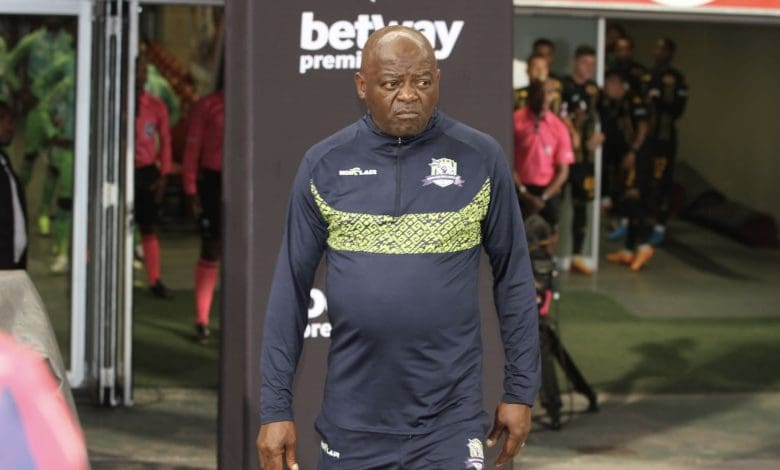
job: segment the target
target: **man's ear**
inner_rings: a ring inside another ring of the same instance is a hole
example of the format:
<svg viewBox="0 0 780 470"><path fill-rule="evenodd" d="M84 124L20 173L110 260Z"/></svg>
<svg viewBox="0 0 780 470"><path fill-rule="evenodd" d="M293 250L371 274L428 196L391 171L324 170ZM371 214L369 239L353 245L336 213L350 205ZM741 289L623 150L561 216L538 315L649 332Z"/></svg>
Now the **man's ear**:
<svg viewBox="0 0 780 470"><path fill-rule="evenodd" d="M365 100L366 96L366 81L362 76L360 72L356 72L354 80L355 80L356 91L358 96L361 100Z"/></svg>

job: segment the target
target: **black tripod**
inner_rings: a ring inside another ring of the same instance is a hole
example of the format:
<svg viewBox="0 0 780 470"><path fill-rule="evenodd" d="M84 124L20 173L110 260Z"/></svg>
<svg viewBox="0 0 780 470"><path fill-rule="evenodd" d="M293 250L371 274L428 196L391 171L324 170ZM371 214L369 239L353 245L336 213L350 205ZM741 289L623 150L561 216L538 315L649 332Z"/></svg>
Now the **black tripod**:
<svg viewBox="0 0 780 470"><path fill-rule="evenodd" d="M558 430L561 426L560 415L562 405L557 375L554 363L557 361L575 391L585 396L589 400L588 412L594 412L598 410L597 396L575 364L563 345L557 333L549 323L546 316L539 318L542 374L542 384L540 392L541 403L550 419L550 428Z"/></svg>
<svg viewBox="0 0 780 470"><path fill-rule="evenodd" d="M552 229L539 215L532 215L526 219L525 225L537 294L537 303L540 316L539 321L542 375L542 384L540 392L541 403L550 420L550 428L558 430L561 426L560 415L562 405L555 364L556 360L575 391L585 396L589 401L588 412L598 411L597 396L582 374L565 348L550 318L551 305L557 296L555 281L557 274L555 263L550 252Z"/></svg>

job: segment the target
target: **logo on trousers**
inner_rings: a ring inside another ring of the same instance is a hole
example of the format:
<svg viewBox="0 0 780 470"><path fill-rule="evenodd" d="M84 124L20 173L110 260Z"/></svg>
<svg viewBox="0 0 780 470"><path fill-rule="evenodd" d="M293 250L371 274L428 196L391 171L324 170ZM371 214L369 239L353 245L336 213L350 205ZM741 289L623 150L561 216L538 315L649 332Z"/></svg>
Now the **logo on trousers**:
<svg viewBox="0 0 780 470"><path fill-rule="evenodd" d="M476 438L467 440L467 445L469 452L469 458L466 460L465 465L466 470L482 470L484 467L484 454L481 440Z"/></svg>

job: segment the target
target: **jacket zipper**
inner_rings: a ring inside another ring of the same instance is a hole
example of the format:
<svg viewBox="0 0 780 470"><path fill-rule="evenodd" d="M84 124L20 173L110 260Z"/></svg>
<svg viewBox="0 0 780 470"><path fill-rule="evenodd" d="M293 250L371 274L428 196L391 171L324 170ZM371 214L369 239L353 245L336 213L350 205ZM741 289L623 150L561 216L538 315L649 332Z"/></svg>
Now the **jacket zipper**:
<svg viewBox="0 0 780 470"><path fill-rule="evenodd" d="M396 217L400 215L401 193L401 171L400 152L400 148L403 142L401 137L398 137L397 142L396 159L395 163L396 169L396 190L395 199L394 214Z"/></svg>

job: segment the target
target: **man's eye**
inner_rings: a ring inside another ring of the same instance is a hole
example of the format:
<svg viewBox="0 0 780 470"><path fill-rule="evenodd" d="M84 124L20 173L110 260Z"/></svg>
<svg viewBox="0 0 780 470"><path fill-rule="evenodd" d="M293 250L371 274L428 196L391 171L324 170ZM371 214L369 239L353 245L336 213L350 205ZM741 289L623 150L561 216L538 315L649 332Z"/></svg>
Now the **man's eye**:
<svg viewBox="0 0 780 470"><path fill-rule="evenodd" d="M382 84L383 88L390 90L395 88L397 87L399 82L395 81L389 81Z"/></svg>
<svg viewBox="0 0 780 470"><path fill-rule="evenodd" d="M425 88L431 85L431 80L427 79L423 79L425 80L421 80L418 82L418 86L422 88Z"/></svg>

